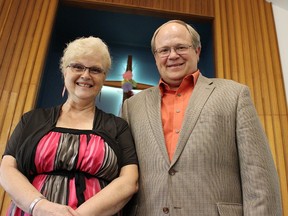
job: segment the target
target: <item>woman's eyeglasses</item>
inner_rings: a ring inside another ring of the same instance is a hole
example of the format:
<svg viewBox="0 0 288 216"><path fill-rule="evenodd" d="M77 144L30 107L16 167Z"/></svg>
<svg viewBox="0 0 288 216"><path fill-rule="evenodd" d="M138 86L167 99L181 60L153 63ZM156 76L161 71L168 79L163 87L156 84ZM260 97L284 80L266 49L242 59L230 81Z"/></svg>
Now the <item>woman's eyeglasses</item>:
<svg viewBox="0 0 288 216"><path fill-rule="evenodd" d="M89 73L93 74L97 75L95 74L100 74L105 73L103 69L95 66L89 67L84 66L83 64L77 63L72 63L67 66L68 67L70 67L72 71L78 73L82 73L86 71L87 69L89 72Z"/></svg>

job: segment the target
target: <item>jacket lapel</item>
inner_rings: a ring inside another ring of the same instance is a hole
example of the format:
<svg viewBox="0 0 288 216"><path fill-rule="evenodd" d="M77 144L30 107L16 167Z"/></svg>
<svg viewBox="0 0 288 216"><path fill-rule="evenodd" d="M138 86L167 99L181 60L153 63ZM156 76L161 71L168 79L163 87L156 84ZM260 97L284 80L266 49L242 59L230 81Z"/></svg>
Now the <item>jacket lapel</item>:
<svg viewBox="0 0 288 216"><path fill-rule="evenodd" d="M170 162L166 148L163 130L162 126L161 111L161 97L159 88L157 87L150 88L148 94L146 94L145 101L148 119L153 132L154 139L158 146L159 146L160 150L163 155L163 158L165 158L166 162L170 164Z"/></svg>
<svg viewBox="0 0 288 216"><path fill-rule="evenodd" d="M171 163L171 166L177 161L183 150L186 144L189 137L195 126L197 121L204 106L215 87L213 84L213 82L209 79L205 77L200 74L191 96L188 106L185 113L184 119L182 125L182 127L177 145L174 156Z"/></svg>

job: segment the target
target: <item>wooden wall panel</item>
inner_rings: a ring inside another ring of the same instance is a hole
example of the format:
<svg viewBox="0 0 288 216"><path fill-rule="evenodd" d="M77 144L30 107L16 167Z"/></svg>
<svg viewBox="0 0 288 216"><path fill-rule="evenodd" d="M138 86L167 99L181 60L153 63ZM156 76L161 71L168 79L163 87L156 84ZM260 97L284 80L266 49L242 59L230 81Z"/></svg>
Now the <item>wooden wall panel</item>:
<svg viewBox="0 0 288 216"><path fill-rule="evenodd" d="M119 10L131 13L142 13L170 17L188 17L214 20L215 64L216 76L235 80L248 85L261 121L265 129L280 179L284 216L288 216L288 206L283 204L288 202L287 180L288 166L288 129L287 102L285 96L284 86L271 4L263 0L166 0L61 0L66 4L100 9ZM48 44L57 8L58 0L0 0L0 128L0 154L2 155L8 138L23 113L33 108L39 87L39 83L46 54ZM0 187L1 216L4 215L9 202L9 198Z"/></svg>
<svg viewBox="0 0 288 216"><path fill-rule="evenodd" d="M0 154L2 155L7 141L11 133L15 127L23 113L33 108L38 89L44 63L49 40L53 25L56 11L58 4L57 0L13 0L6 1L2 4L2 12L0 16L0 44L1 48L0 55L0 132ZM1 215L5 215L6 210L9 200L1 187L0 191L1 209Z"/></svg>
<svg viewBox="0 0 288 216"><path fill-rule="evenodd" d="M214 16L214 0L200 0L202 1L196 0L156 0L158 1L152 0L63 0L64 4L74 5L78 5L86 7L89 6L89 8L93 7L98 8L105 7L109 7L113 6L117 8L125 8L131 12L133 12L133 10L137 10L141 9L147 13L150 11L157 11L168 12L172 12L180 14L182 13L191 16L198 17L196 16L203 17L208 17L210 18Z"/></svg>
<svg viewBox="0 0 288 216"><path fill-rule="evenodd" d="M244 84L248 85L258 113L267 135L279 176L282 195L283 215L288 216L288 193L287 189L288 157L288 151L287 104L285 96L284 86L278 49L276 33L271 5L264 0L237 0L233 1L227 0L214 0L215 8L215 41L216 69L217 77L230 78Z"/></svg>
<svg viewBox="0 0 288 216"><path fill-rule="evenodd" d="M240 23L239 28L240 28L237 33L241 35L240 37L241 37L240 41L238 42L238 47L241 47L240 43L242 43L242 51L238 51L241 53L241 58L239 64L241 68L238 70L242 71L243 77L240 82L245 83L250 87L251 93L252 98L255 98L255 94L253 82L254 79L251 74L251 68L253 72L252 56L251 53L255 52L255 48L254 50L250 52L251 48L251 41L255 41L255 38L251 37L251 32L250 34L251 29L247 28L247 24L249 20L250 20L248 16L243 16L243 14L248 14L247 10L247 6L245 5L245 1L240 1L239 4L239 18L240 16L239 23ZM262 106L258 107L258 110L262 110Z"/></svg>
<svg viewBox="0 0 288 216"><path fill-rule="evenodd" d="M287 108L287 104L285 100L282 99L286 97L285 95L285 91L282 90L286 87L284 87L283 77L282 70L280 62L280 58L279 53L277 40L276 29L274 22L274 20L268 17L273 17L273 10L272 12L271 7L269 4L265 4L265 8L264 9L267 17L266 18L267 33L268 39L267 37L268 44L270 48L269 52L269 56L271 59L272 68L271 68L274 73L273 74L275 93L275 94L279 95L275 98L277 98L278 109L279 115L284 114L284 115L288 113Z"/></svg>
<svg viewBox="0 0 288 216"><path fill-rule="evenodd" d="M0 94L2 93L7 74L7 69L9 65L9 62L6 62L11 60L11 56L12 52L11 53L11 48L13 48L14 43L8 43L9 39L13 38L13 34L12 29L14 30L13 25L20 19L16 19L17 11L20 4L20 2L16 1L8 1L6 2L5 2L3 10L8 11L10 12L8 13L2 13L0 17L0 20L2 24L1 31L1 36L0 45L1 49L0 56L0 62L2 66L0 84ZM4 58L7 54L8 56Z"/></svg>

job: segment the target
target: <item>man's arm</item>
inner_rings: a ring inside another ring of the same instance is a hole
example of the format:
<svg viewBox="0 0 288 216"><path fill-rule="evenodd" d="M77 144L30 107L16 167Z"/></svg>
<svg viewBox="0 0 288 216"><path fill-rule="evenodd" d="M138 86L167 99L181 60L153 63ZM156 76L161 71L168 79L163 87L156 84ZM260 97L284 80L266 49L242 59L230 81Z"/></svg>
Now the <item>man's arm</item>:
<svg viewBox="0 0 288 216"><path fill-rule="evenodd" d="M237 132L237 143L239 156L241 177L243 196L243 208L245 216L253 216L257 215L266 216L282 216L281 199L278 176L272 156L267 138L263 129L257 113L250 96L249 88L245 86L242 89L240 93L237 108Z"/></svg>

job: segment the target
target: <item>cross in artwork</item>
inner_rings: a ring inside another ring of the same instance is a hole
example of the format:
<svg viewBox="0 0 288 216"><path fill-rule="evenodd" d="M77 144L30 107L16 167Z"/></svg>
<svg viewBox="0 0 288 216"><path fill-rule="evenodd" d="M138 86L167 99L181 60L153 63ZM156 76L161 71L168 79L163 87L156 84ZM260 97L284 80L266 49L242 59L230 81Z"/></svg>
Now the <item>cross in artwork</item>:
<svg viewBox="0 0 288 216"><path fill-rule="evenodd" d="M126 70L124 74L123 75L123 81L105 81L104 84L106 86L121 88L123 89L123 103L124 101L124 100L132 96L133 96L133 89L138 90L143 90L153 86L145 84L140 83L136 83L132 78L133 74L132 73L132 55L128 55Z"/></svg>

